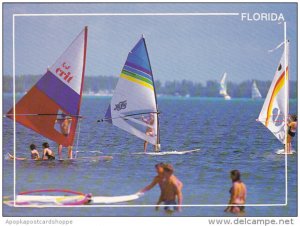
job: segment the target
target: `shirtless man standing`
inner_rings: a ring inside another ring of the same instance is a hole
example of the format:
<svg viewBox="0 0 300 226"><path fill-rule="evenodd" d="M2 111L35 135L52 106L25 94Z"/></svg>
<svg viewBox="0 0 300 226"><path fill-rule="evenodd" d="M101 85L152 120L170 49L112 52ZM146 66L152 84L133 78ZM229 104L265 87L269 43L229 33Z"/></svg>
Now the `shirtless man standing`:
<svg viewBox="0 0 300 226"><path fill-rule="evenodd" d="M63 119L59 120L57 120L60 124L60 128L61 132L64 136L68 136L69 134L69 130L71 125L72 119L71 117L64 115L63 114ZM63 146L64 145L60 144L58 146L58 154L60 159L62 159L62 150ZM72 159L72 146L68 146L68 158L71 159Z"/></svg>
<svg viewBox="0 0 300 226"><path fill-rule="evenodd" d="M147 191L151 190L154 186L158 184L160 187L161 190L162 188L162 184L164 180L164 166L165 164L161 162L161 163L156 164L155 167L157 174L157 176L155 176L152 182L144 188L139 191L139 193L145 193ZM178 184L180 187L181 190L183 186L183 185L181 181L174 175L173 175L176 179Z"/></svg>
<svg viewBox="0 0 300 226"><path fill-rule="evenodd" d="M182 199L183 199L182 194L182 183L175 177L174 172L173 166L170 164L165 164L163 167L164 171L163 176L164 174L164 179L161 186L161 194L157 203L158 206L162 202L166 205L170 205L163 208L167 211L172 211L176 210L177 211L181 211ZM160 209L157 205L156 210ZM171 206L173 205L179 205L177 206ZM177 197L177 202L176 200Z"/></svg>

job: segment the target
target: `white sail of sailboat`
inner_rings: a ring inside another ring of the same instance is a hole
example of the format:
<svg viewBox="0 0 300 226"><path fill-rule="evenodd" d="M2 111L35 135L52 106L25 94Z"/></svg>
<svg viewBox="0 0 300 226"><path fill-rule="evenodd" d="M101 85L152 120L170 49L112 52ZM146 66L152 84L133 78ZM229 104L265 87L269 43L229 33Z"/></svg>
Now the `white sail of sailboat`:
<svg viewBox="0 0 300 226"><path fill-rule="evenodd" d="M260 92L255 81L254 80L252 84L251 95L252 99L261 99L262 97L261 93Z"/></svg>
<svg viewBox="0 0 300 226"><path fill-rule="evenodd" d="M227 73L225 72L222 77L222 78L220 82L220 92L219 90L220 95L221 95L225 98L223 99L229 100L232 98L228 95L227 90L227 82L226 84Z"/></svg>
<svg viewBox="0 0 300 226"><path fill-rule="evenodd" d="M104 120L107 121L137 137L154 145L158 150L160 145L159 132L158 105L157 105L155 85L145 41L143 36L129 53L127 59L123 68L113 96L110 104L107 110ZM152 128L152 132L147 135L146 132L148 128Z"/></svg>
<svg viewBox="0 0 300 226"><path fill-rule="evenodd" d="M277 68L275 74L261 111L258 118L259 121L270 130L281 143L286 144L286 140L287 126L286 126L288 115L288 110L289 92L288 94L289 86L288 80L289 78L288 73L289 67L288 69L289 44L288 40L285 44L285 49L283 53Z"/></svg>

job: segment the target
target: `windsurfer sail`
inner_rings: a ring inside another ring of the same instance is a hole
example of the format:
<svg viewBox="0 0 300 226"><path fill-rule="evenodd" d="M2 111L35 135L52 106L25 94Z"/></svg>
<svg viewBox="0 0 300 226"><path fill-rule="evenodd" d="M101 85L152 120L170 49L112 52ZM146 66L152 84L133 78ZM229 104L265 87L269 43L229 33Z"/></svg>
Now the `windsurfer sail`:
<svg viewBox="0 0 300 226"><path fill-rule="evenodd" d="M86 26L83 30L75 39L71 44L41 78L19 101L14 107L15 109L15 120L22 125L52 140L57 143L65 146L69 146L73 144L74 139L79 116L84 78L86 55L88 29ZM66 116L72 120L69 126L68 133L63 133L57 124L57 122L63 120ZM14 119L14 110L13 108L8 111L7 116L9 118Z"/></svg>
<svg viewBox="0 0 300 226"><path fill-rule="evenodd" d="M221 94L224 98L224 99L228 100L232 98L228 95L227 90L227 82L226 84L227 73L225 72L222 77L221 81L220 82L220 92L219 90L220 96Z"/></svg>
<svg viewBox="0 0 300 226"><path fill-rule="evenodd" d="M129 53L126 61L121 73L110 104L105 115L104 120L132 134L145 141L155 145L157 151L160 147L158 110L154 80L149 58L144 37L143 36Z"/></svg>
<svg viewBox="0 0 300 226"><path fill-rule="evenodd" d="M286 136L287 130L286 126L288 114L289 86L288 80L289 80L288 72L289 68L288 66L289 46L288 40L285 44L285 49L276 70L275 75L272 82L264 103L261 111L259 115L258 120L271 131L280 142L284 144L286 143Z"/></svg>
<svg viewBox="0 0 300 226"><path fill-rule="evenodd" d="M260 92L255 81L254 80L252 84L251 95L252 99L261 99L262 97Z"/></svg>

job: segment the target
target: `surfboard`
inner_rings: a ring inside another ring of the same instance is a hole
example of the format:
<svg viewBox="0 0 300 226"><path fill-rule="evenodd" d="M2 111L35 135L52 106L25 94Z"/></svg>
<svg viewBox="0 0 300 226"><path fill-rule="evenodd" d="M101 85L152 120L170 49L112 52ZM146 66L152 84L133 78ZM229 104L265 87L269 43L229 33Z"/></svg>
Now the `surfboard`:
<svg viewBox="0 0 300 226"><path fill-rule="evenodd" d="M42 162L67 162L84 161L109 161L113 159L113 157L111 156L93 156L89 157L79 157L71 159L64 159L46 160L41 159L35 160L27 158L24 158L16 157L17 162L18 161L25 161ZM5 156L5 160L14 160L11 158L6 158ZM13 156L9 154L8 152L8 156Z"/></svg>
<svg viewBox="0 0 300 226"><path fill-rule="evenodd" d="M134 194L125 196L98 196L92 197L91 202L91 204L108 204L119 203L132 201L137 199L141 197L142 195L142 193L138 193Z"/></svg>
<svg viewBox="0 0 300 226"><path fill-rule="evenodd" d="M76 205L105 204L109 204L127 202L135 200L141 197L144 193L134 193L136 194L121 196L96 196L81 194L77 194L68 196L46 195L16 195L16 204L29 207L33 207L54 206L59 206L63 205L65 206L72 205L72 206ZM14 206L14 200L5 200L3 203L9 206Z"/></svg>
<svg viewBox="0 0 300 226"><path fill-rule="evenodd" d="M285 154L285 149L279 149L281 150L277 150L276 153L278 155L285 155L286 153ZM287 153L287 155L292 155L296 153L296 151L295 150L291 150L291 153Z"/></svg>
<svg viewBox="0 0 300 226"><path fill-rule="evenodd" d="M152 152L141 152L135 153L133 154L146 155L158 156L169 155L182 155L191 153L200 151L200 149L192 149L194 150L189 150L175 151L177 150L173 151L168 151Z"/></svg>

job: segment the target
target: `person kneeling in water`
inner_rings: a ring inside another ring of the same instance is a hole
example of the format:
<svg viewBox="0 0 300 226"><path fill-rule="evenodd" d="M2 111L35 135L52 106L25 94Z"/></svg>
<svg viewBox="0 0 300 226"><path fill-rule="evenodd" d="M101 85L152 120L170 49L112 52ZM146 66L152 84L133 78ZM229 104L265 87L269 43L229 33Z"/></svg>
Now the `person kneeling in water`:
<svg viewBox="0 0 300 226"><path fill-rule="evenodd" d="M46 142L42 144L43 148L44 148L43 153L43 160L55 160L55 156L53 151L48 147L50 147L48 143Z"/></svg>
<svg viewBox="0 0 300 226"><path fill-rule="evenodd" d="M39 153L36 148L36 145L35 144L31 144L30 146L31 154L31 159L34 160L39 160L40 158Z"/></svg>

